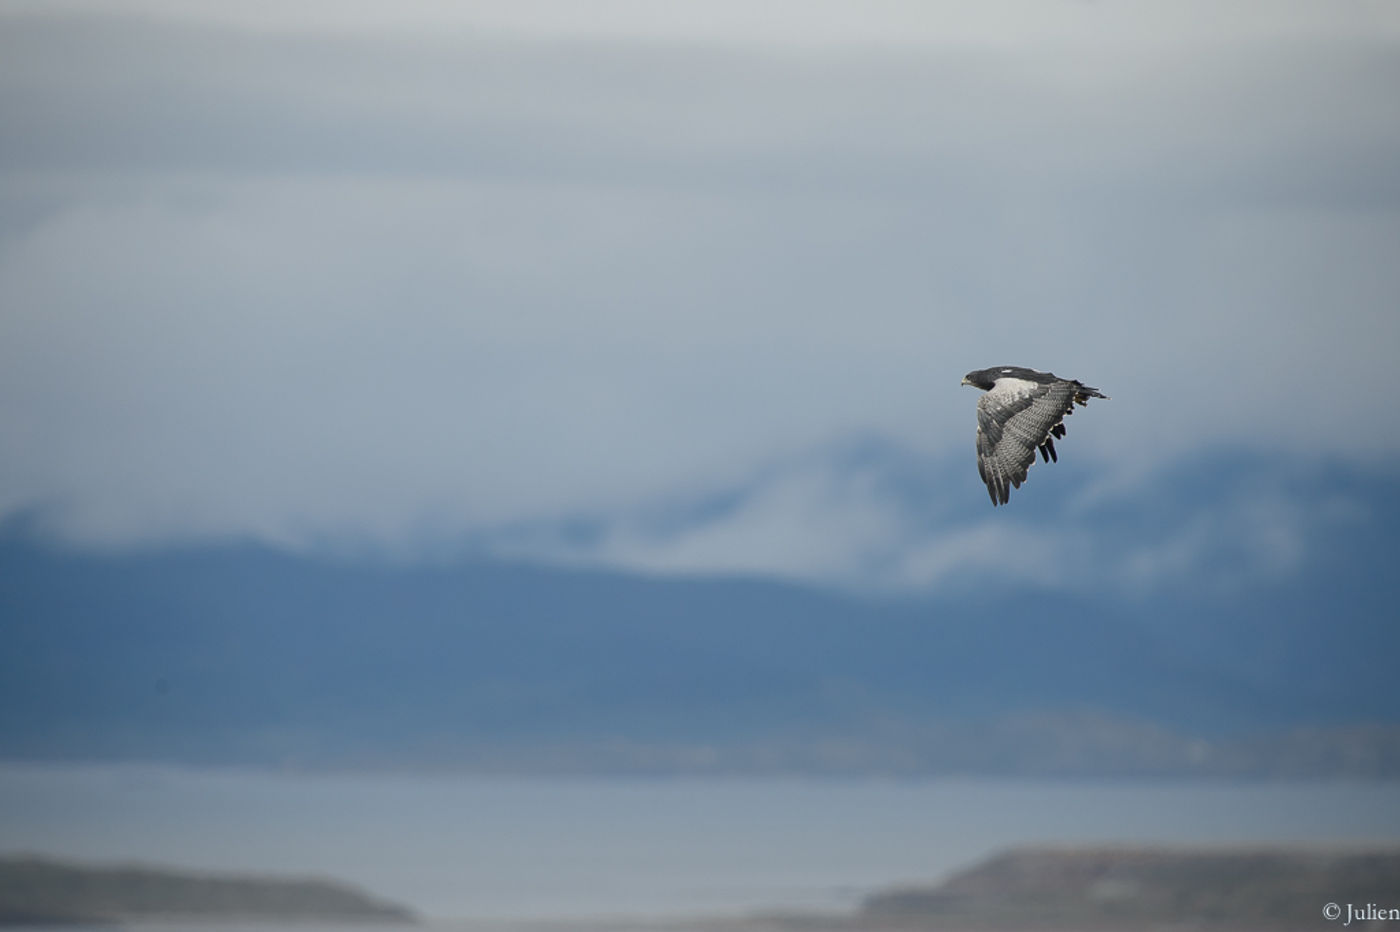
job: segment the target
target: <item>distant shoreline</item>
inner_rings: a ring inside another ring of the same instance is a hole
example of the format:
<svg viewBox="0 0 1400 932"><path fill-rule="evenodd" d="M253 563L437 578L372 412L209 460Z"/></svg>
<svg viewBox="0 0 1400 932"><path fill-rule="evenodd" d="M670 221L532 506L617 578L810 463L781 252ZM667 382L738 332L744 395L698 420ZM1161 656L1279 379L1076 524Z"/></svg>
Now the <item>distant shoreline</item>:
<svg viewBox="0 0 1400 932"><path fill-rule="evenodd" d="M730 916L712 915L609 919L605 917L544 920L464 920L442 926L455 932L1162 932L1191 929L1195 932L1305 932L1342 927L1341 921L1354 913L1361 929L1379 928L1366 912L1400 909L1392 894L1400 887L1400 848L1322 845L1252 846L1181 846L1091 845L1068 847L1016 847L984 859L938 883L903 885L874 890L852 911L773 910ZM1336 920L1323 912L1330 907L1339 910Z"/></svg>
<svg viewBox="0 0 1400 932"><path fill-rule="evenodd" d="M1321 910L1335 903L1341 912L1380 903L1387 909L1400 885L1400 849L1322 845L1278 846L1019 846L992 856L937 882L873 889L852 911L759 911L733 916L658 916L650 919L432 920L430 926L469 932L624 932L630 928L682 932L899 932L953 928L962 932L1085 932L1148 932L1166 927L1237 932L1287 932L1328 926ZM410 910L333 880L194 873L142 865L83 865L36 857L0 857L0 926L119 925L130 922L296 922L380 925L414 924L421 920Z"/></svg>
<svg viewBox="0 0 1400 932"><path fill-rule="evenodd" d="M233 874L197 873L140 864L91 865L34 856L0 856L0 926L113 924L153 920L319 921L412 924L419 919L409 908L382 900L343 883L317 878L284 878Z"/></svg>
<svg viewBox="0 0 1400 932"><path fill-rule="evenodd" d="M774 917L774 927L799 932L900 932L918 929L951 929L988 932L1031 929L1041 932L1150 932L1166 928L1253 931L1315 930L1337 924L1329 909L1346 918L1349 906L1361 916L1368 905L1400 906L1400 847L1366 848L1336 846L1153 846L1016 847L986 859L936 884L898 886L870 893L853 913L842 917Z"/></svg>

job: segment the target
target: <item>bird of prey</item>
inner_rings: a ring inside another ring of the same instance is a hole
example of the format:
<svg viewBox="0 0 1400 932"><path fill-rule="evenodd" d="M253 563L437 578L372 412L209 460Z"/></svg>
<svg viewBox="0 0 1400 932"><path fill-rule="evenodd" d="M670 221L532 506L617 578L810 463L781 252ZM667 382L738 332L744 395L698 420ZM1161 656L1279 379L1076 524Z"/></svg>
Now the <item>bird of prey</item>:
<svg viewBox="0 0 1400 932"><path fill-rule="evenodd" d="M1002 366L968 372L961 384L977 387L986 393L978 400L976 444L979 474L986 485L993 505L1007 504L1012 486L1018 488L1025 479L1038 449L1044 461L1058 460L1053 440L1065 436L1064 418L1073 412L1074 404L1085 406L1090 398L1109 398L1098 390L1076 380L1062 379L1053 374L1020 367Z"/></svg>

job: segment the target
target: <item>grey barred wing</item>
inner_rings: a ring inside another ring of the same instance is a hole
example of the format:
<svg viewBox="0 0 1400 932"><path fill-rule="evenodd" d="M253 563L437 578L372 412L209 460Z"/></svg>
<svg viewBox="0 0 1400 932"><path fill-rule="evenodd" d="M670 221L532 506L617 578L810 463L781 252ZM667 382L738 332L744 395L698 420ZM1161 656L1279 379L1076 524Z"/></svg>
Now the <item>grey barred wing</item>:
<svg viewBox="0 0 1400 932"><path fill-rule="evenodd" d="M1077 402L1084 404L1086 388L1074 381L1058 380L1053 382L1036 384L1020 381L1003 389L1004 382L978 399L978 426L976 441L979 473L994 505L1008 503L1011 488L1018 488L1025 479L1038 451L1047 462L1057 458L1053 440L1065 435L1063 420Z"/></svg>

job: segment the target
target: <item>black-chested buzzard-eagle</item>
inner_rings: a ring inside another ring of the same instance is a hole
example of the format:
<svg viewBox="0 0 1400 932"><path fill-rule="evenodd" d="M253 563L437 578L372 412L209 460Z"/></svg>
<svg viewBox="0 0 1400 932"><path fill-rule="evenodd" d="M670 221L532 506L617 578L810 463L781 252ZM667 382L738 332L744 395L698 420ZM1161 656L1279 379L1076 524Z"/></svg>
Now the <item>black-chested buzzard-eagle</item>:
<svg viewBox="0 0 1400 932"><path fill-rule="evenodd" d="M976 444L979 474L986 485L994 506L1008 503L1011 487L1019 488L1034 461L1038 449L1045 462L1058 459L1053 440L1065 436L1064 418L1073 412L1074 404L1085 406L1090 398L1109 398L1098 390L1076 380L1062 379L1052 374L1021 367L1002 366L968 372L961 384L974 386L986 392L978 401Z"/></svg>

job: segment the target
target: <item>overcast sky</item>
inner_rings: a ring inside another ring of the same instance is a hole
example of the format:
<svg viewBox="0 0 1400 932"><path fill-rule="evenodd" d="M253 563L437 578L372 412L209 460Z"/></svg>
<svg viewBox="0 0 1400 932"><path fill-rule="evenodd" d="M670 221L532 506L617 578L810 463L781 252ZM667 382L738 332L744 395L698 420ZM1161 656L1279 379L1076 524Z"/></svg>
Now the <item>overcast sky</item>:
<svg viewBox="0 0 1400 932"><path fill-rule="evenodd" d="M611 529L589 545L604 562L645 568L858 576L871 548L912 539L879 494L832 471L856 438L875 438L960 478L944 494L981 496L972 456L975 392L957 383L973 367L1021 364L1084 380L1114 397L1076 416L1061 449L1102 479L1103 495L1140 495L1157 470L1230 446L1394 472L1400 432L1392 385L1400 332L1400 12L1395 2L1020 2L392 3L0 2L0 517L38 508L45 528L72 541L108 545L243 536L299 547L346 539L398 548L470 538L502 552L539 550L519 530L590 518ZM895 574L926 581L995 546L1016 516L988 508L978 523L923 528ZM725 521L666 536L644 517L747 488L753 493Z"/></svg>

